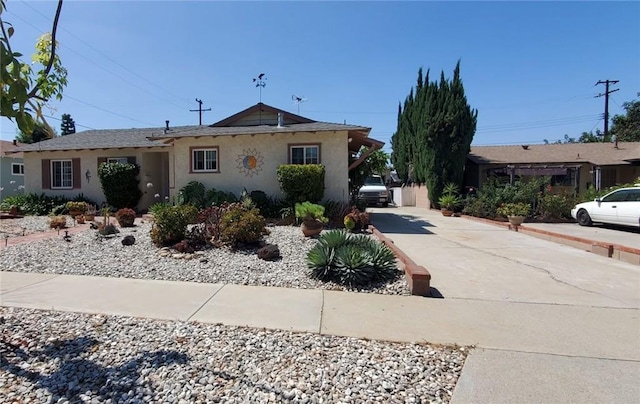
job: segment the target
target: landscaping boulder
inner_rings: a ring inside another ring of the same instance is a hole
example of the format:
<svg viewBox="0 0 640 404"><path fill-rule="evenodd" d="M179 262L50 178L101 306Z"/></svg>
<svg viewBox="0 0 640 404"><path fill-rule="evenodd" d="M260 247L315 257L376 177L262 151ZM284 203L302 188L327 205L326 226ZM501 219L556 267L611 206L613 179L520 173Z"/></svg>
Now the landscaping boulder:
<svg viewBox="0 0 640 404"><path fill-rule="evenodd" d="M273 244L268 244L263 247L259 249L258 248L257 254L260 259L267 260L275 260L279 258L280 258L280 253L279 248L277 245Z"/></svg>
<svg viewBox="0 0 640 404"><path fill-rule="evenodd" d="M130 246L134 244L135 242L135 237L132 235L127 235L121 241L124 246Z"/></svg>

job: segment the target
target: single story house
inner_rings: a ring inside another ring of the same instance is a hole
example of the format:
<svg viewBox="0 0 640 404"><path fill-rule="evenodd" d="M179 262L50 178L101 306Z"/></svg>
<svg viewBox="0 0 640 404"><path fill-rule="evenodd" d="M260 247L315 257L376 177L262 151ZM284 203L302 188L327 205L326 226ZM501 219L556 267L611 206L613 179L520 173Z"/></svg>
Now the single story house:
<svg viewBox="0 0 640 404"><path fill-rule="evenodd" d="M140 186L143 194L137 209L143 210L166 197L173 198L179 190L191 181L202 182L207 189L213 188L238 195L243 191L261 190L269 195L282 197L276 174L277 166L284 164L321 164L325 166L325 200L348 201L348 172L361 163L362 159L355 159L354 155L364 146L373 151L382 147L383 143L368 137L371 128L360 126L316 121L259 103L209 126L189 126L171 127L168 120L165 126L156 128L89 130L55 138L20 148L24 155L26 191L71 197L81 194L99 203L105 201L97 173L98 166L103 162L131 162L140 165Z"/></svg>
<svg viewBox="0 0 640 404"><path fill-rule="evenodd" d="M23 153L14 151L19 147L23 145L22 143L0 140L0 200L4 199L5 197L15 195L23 192L24 182L24 174Z"/></svg>
<svg viewBox="0 0 640 404"><path fill-rule="evenodd" d="M463 185L481 188L483 183L490 177L501 177L506 181L514 181L517 177L536 176L551 176L551 184L557 189L563 189L572 193L581 193L592 185L598 190L621 183L630 183L640 177L640 142L619 142L617 143L582 143L488 146L472 146L466 161Z"/></svg>

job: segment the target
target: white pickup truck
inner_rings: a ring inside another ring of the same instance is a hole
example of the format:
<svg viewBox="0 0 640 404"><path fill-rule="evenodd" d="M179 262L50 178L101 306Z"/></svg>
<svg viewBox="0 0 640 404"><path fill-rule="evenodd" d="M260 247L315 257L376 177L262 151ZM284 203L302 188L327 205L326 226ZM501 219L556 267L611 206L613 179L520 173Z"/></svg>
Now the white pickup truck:
<svg viewBox="0 0 640 404"><path fill-rule="evenodd" d="M389 197L389 191L385 185L384 181L381 176L375 175L366 178L364 185L359 189L358 198L366 201L368 205L381 205L384 207L388 207Z"/></svg>

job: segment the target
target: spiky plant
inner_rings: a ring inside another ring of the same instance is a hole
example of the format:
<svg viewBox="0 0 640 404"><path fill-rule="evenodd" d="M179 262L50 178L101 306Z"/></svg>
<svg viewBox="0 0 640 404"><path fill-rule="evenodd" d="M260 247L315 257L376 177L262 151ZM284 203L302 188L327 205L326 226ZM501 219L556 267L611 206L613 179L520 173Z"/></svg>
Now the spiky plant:
<svg viewBox="0 0 640 404"><path fill-rule="evenodd" d="M333 281L351 287L364 287L374 282L393 280L398 274L394 253L389 248L380 242L365 235L354 235L341 230L334 230L320 235L318 244L309 251L307 258L307 265L310 271L310 276L323 281Z"/></svg>
<svg viewBox="0 0 640 404"><path fill-rule="evenodd" d="M344 245L337 249L335 255L335 263L336 273L339 283L352 287L365 285L371 282L374 278L375 270L370 265L370 258L368 252L355 245Z"/></svg>
<svg viewBox="0 0 640 404"><path fill-rule="evenodd" d="M307 258L307 265L311 272L311 277L317 279L327 279L331 278L331 270L335 254L335 249L323 244L319 244L309 251Z"/></svg>
<svg viewBox="0 0 640 404"><path fill-rule="evenodd" d="M319 237L318 242L323 245L327 246L331 248L336 248L349 243L349 241L352 235L343 230L332 230L324 233Z"/></svg>

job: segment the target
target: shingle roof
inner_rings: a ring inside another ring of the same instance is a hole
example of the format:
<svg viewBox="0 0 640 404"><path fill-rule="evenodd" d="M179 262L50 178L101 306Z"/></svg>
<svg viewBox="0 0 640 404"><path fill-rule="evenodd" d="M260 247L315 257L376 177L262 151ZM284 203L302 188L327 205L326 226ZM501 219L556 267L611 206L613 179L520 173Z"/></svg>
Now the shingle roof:
<svg viewBox="0 0 640 404"><path fill-rule="evenodd" d="M22 151L43 151L66 150L98 149L119 148L156 147L163 147L167 145L160 141L153 141L146 138L157 134L162 133L164 128L141 128L137 129L118 129L90 130L67 135L28 145L18 148ZM188 127L176 128L175 130L179 129L183 130Z"/></svg>
<svg viewBox="0 0 640 404"><path fill-rule="evenodd" d="M260 134L285 133L300 132L342 131L340 130L369 132L370 128L360 126L322 122L313 122L311 123L305 123L285 125L281 127L270 125L247 126L225 127L198 126L185 129L175 128L165 133L161 132L153 136L154 139L179 138L181 137L202 136L232 136L237 135Z"/></svg>
<svg viewBox="0 0 640 404"><path fill-rule="evenodd" d="M371 128L361 126L323 122L317 122L264 104L259 103L210 126L199 125L172 127L168 130L162 127L150 128L90 130L59 137L19 148L23 151L43 151L122 148L153 147L166 147L169 139L189 137L252 135L282 133L305 132L347 131L359 137L366 137L369 133ZM275 125L240 126L219 126L223 124L231 124L241 118L258 110L274 113L283 112L289 123L279 127Z"/></svg>
<svg viewBox="0 0 640 404"><path fill-rule="evenodd" d="M526 149L520 145L498 146L472 146L468 158L478 164L524 164L563 163L582 163L587 162L597 165L610 165L631 164L632 161L640 159L640 142L619 142L616 149L613 143L578 143L556 144L541 144L529 145Z"/></svg>
<svg viewBox="0 0 640 404"><path fill-rule="evenodd" d="M17 146L13 144L13 142L12 141L8 141L0 140L0 156L4 157L8 156L12 157L19 158L23 157L22 153L13 153L11 152L24 144L18 142Z"/></svg>

